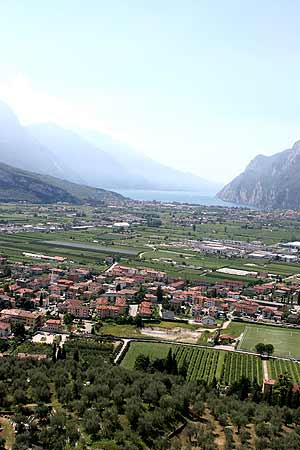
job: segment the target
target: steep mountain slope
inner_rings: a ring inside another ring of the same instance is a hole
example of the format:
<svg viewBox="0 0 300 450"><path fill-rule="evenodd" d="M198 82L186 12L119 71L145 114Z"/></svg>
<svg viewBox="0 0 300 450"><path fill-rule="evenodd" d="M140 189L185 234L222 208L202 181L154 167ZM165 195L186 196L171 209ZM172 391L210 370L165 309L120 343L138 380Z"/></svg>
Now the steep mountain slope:
<svg viewBox="0 0 300 450"><path fill-rule="evenodd" d="M68 168L64 178L70 179L68 169L76 181L82 182L91 186L113 188L125 182L127 175L122 165L115 160L110 154L96 147L73 131L65 129L54 124L35 124L27 127L28 132L46 148L50 151L58 165L64 166Z"/></svg>
<svg viewBox="0 0 300 450"><path fill-rule="evenodd" d="M66 167L59 165L49 150L42 147L39 142L32 137L24 127L22 127L12 110L4 103L0 101L0 162L2 162L22 169L34 171L41 173L49 174L55 176L63 176L66 170Z"/></svg>
<svg viewBox="0 0 300 450"><path fill-rule="evenodd" d="M10 166L0 162L0 202L10 202L25 201L35 203L49 203L66 202L76 204L90 203L95 205L110 201L121 201L125 198L116 193L108 191L102 189L98 189L80 185L63 180L54 177L37 174Z"/></svg>
<svg viewBox="0 0 300 450"><path fill-rule="evenodd" d="M128 145L121 143L99 133L89 132L79 134L52 124L38 124L27 127L22 127L17 118L8 106L0 101L0 162L22 169L66 179L70 181L96 187L103 187L111 189L185 190L195 190L204 195L215 194L220 186L194 175L176 170L161 164L132 149Z"/></svg>
<svg viewBox="0 0 300 450"><path fill-rule="evenodd" d="M157 162L132 148L125 143L113 139L109 136L104 135L94 131L81 130L80 132L91 142L99 148L105 148L131 175L135 180L137 189L170 190L196 190L200 192L204 195L214 195L221 186L219 184L211 182L193 174L180 171Z"/></svg>
<svg viewBox="0 0 300 450"><path fill-rule="evenodd" d="M35 124L28 127L28 131L45 147L49 148L59 164L70 167L72 174L76 173L81 182L94 186L100 186L113 189L122 188L129 189L186 190L197 190L204 194L215 194L220 186L216 185L197 176L179 171L163 165L134 150L127 145L112 139L108 136L102 135L96 132L89 132L81 130L79 134L69 130L64 129L53 124Z"/></svg>
<svg viewBox="0 0 300 450"><path fill-rule="evenodd" d="M294 144L292 148L268 157L267 156L259 155L250 163L244 172L227 185L218 193L218 197L226 201L267 209L300 209L300 140Z"/></svg>

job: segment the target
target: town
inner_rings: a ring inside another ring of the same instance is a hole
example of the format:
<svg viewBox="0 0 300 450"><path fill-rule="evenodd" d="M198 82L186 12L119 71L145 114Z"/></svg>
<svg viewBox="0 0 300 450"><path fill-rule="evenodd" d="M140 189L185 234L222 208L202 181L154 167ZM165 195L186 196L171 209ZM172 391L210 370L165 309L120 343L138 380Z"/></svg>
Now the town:
<svg viewBox="0 0 300 450"><path fill-rule="evenodd" d="M278 380L284 373L296 394L299 390L300 372L300 356L298 344L300 333L300 231L298 214L292 211L271 213L238 208L206 207L191 205L127 200L119 204L108 204L100 208L92 206L11 204L0 206L1 235L0 278L0 359L4 368L6 361L17 360L20 364L37 365L35 370L53 362L58 369L65 359L79 360L83 370L88 361L97 366L100 355L107 363L126 371L140 370L147 373L165 372L182 376L186 382L216 383L222 396L231 385L242 383L245 377L263 400L272 396L274 403ZM4 417L0 419L17 439L21 440L20 428L31 427L29 422L32 412L30 407L27 413L22 410L22 419L14 415L15 423ZM33 393L33 401L54 403L49 390L47 395ZM16 391L16 402L26 405L33 389L26 389L26 396ZM68 404L67 395L74 400L74 394L57 393L61 404ZM9 414L15 414L13 405L8 398L4 401ZM85 432L94 433L86 423Z"/></svg>
<svg viewBox="0 0 300 450"><path fill-rule="evenodd" d="M202 207L187 205L129 201L125 204L111 205L101 209L90 207L75 208L67 205L32 206L21 205L2 207L2 238L0 305L0 325L2 338L12 338L16 324L23 324L26 330L36 334L31 338L35 343L38 339L50 341L47 334L56 333L82 335L91 333L122 338L139 336L194 343L227 344L239 349L254 351L243 339L243 332L238 336L229 332L235 323L265 325L297 329L300 324L300 242L291 240L290 227L299 215L291 211L280 215L236 208ZM286 350L281 356L300 357ZM245 238L238 240L237 235L243 233ZM139 320L143 326L137 329L136 324ZM221 330L218 340L213 337ZM7 219L13 212L15 219ZM277 242L276 235L284 238Z"/></svg>

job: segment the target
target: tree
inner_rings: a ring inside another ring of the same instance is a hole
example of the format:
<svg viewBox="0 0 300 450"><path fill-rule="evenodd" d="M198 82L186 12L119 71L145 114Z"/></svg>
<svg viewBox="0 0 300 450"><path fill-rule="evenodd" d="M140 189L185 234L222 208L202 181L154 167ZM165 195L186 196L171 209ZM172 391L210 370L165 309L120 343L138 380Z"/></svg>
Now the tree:
<svg viewBox="0 0 300 450"><path fill-rule="evenodd" d="M149 367L150 363L150 357L143 354L141 354L136 358L134 367L136 370L140 370L147 371Z"/></svg>
<svg viewBox="0 0 300 450"><path fill-rule="evenodd" d="M138 419L143 413L144 409L140 397L130 397L132 398L127 398L127 403L125 407L125 414L127 417L130 424L135 427Z"/></svg>
<svg viewBox="0 0 300 450"><path fill-rule="evenodd" d="M166 370L168 373L172 373L173 364L173 360L172 349L170 348L167 355L166 362Z"/></svg>
<svg viewBox="0 0 300 450"><path fill-rule="evenodd" d="M135 318L135 324L137 328L143 328L143 326L144 326L142 317L139 315L138 314Z"/></svg>
<svg viewBox="0 0 300 450"><path fill-rule="evenodd" d="M260 343L256 344L255 348L257 352L258 353L262 355L264 352L265 354L265 344L263 343Z"/></svg>
<svg viewBox="0 0 300 450"><path fill-rule="evenodd" d="M55 342L53 345L52 352L52 361L55 362L56 362L57 347Z"/></svg>
<svg viewBox="0 0 300 450"><path fill-rule="evenodd" d="M175 355L173 355L172 350L170 347L166 360L166 365L165 365L167 373L176 375L178 374L178 370L177 363Z"/></svg>
<svg viewBox="0 0 300 450"><path fill-rule="evenodd" d="M182 363L179 368L178 373L181 376L185 379L186 379L188 370L188 366L187 362L186 357L185 357Z"/></svg>
<svg viewBox="0 0 300 450"><path fill-rule="evenodd" d="M142 285L141 285L136 295L137 300L141 301L144 300L146 292L146 288Z"/></svg>
<svg viewBox="0 0 300 450"><path fill-rule="evenodd" d="M66 352L64 344L61 349L61 359L64 360L66 359Z"/></svg>
<svg viewBox="0 0 300 450"><path fill-rule="evenodd" d="M241 427L245 427L247 425L248 421L247 417L244 415L239 411L236 414L232 415L232 420L235 426L236 424L238 432L239 434L240 432Z"/></svg>
<svg viewBox="0 0 300 450"><path fill-rule="evenodd" d="M57 359L58 360L62 359L62 351L60 345L58 348L56 357Z"/></svg>
<svg viewBox="0 0 300 450"><path fill-rule="evenodd" d="M161 286L158 286L156 293L157 299L157 303L161 304L162 303L163 303L164 298L164 294L162 289Z"/></svg>
<svg viewBox="0 0 300 450"><path fill-rule="evenodd" d="M17 389L14 393L14 399L17 404L25 404L27 402L27 398L25 393L24 390L20 389Z"/></svg>
<svg viewBox="0 0 300 450"><path fill-rule="evenodd" d="M76 443L79 439L80 438L80 434L78 430L78 426L75 425L77 424L71 421L68 421L66 425L66 432L67 438L72 446L73 449Z"/></svg>
<svg viewBox="0 0 300 450"><path fill-rule="evenodd" d="M50 413L50 409L46 404L40 403L39 403L37 407L36 407L34 412L36 417L41 420L42 419L47 419Z"/></svg>
<svg viewBox="0 0 300 450"><path fill-rule="evenodd" d="M283 374L279 375L278 380L273 390L273 397L275 404L280 404L278 405L283 406L287 404L288 394L292 387L292 383L291 380L287 374Z"/></svg>
<svg viewBox="0 0 300 450"><path fill-rule="evenodd" d="M74 361L79 362L79 349L77 348L75 348L73 355L73 357Z"/></svg>
<svg viewBox="0 0 300 450"><path fill-rule="evenodd" d="M64 324L67 325L72 325L73 321L73 316L71 314L67 313L64 316Z"/></svg>
<svg viewBox="0 0 300 450"><path fill-rule="evenodd" d="M268 355L269 357L272 353L273 355L274 350L274 346L271 344L266 344L265 347L265 351Z"/></svg>
<svg viewBox="0 0 300 450"><path fill-rule="evenodd" d="M24 338L25 336L25 327L23 323L17 322L12 326L12 330L16 338L17 337Z"/></svg>

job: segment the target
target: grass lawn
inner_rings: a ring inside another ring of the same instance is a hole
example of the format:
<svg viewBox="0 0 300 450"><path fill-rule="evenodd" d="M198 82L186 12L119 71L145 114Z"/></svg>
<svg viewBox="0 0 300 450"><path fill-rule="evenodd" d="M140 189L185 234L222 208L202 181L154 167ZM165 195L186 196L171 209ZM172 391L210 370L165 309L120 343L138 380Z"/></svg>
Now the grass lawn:
<svg viewBox="0 0 300 450"><path fill-rule="evenodd" d="M132 325L123 325L111 324L107 323L109 324L104 324L102 328L101 326L100 332L103 336L108 334L113 336L130 337L140 337L141 335L140 331L136 326ZM148 337L142 336L146 338Z"/></svg>
<svg viewBox="0 0 300 450"><path fill-rule="evenodd" d="M254 351L256 344L261 342L266 344L271 343L274 347L274 355L283 356L300 357L299 338L300 340L300 330L283 328L271 327L255 325L246 325L242 339L239 345L239 349Z"/></svg>
<svg viewBox="0 0 300 450"><path fill-rule="evenodd" d="M172 346L168 344L158 343L150 343L152 344L141 342L131 342L129 349L126 354L121 364L124 368L133 369L134 367L135 361L137 357L141 354L143 354L152 358L165 358L167 355L169 350Z"/></svg>
<svg viewBox="0 0 300 450"><path fill-rule="evenodd" d="M240 322L236 322L232 321L226 329L221 330L221 334L230 334L236 337L240 336L241 334L244 330L247 324L245 323Z"/></svg>

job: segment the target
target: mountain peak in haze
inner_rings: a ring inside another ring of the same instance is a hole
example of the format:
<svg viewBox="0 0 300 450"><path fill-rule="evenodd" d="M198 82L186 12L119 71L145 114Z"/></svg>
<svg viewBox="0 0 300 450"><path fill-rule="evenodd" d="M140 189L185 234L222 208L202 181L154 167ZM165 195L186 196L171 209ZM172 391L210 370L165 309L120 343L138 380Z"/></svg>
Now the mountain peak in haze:
<svg viewBox="0 0 300 450"><path fill-rule="evenodd" d="M167 190L172 191L187 190L196 191L203 195L214 195L220 187L216 184L195 175L174 169L158 162L146 156L127 145L99 132L84 131L77 132L69 130L52 123L42 123L23 127L14 113L5 103L0 103L0 162L22 169L66 179L70 181L100 188L115 189Z"/></svg>
<svg viewBox="0 0 300 450"><path fill-rule="evenodd" d="M12 122L19 123L19 122L16 116L13 111L7 104L0 100L0 121L2 122L6 121L8 122Z"/></svg>
<svg viewBox="0 0 300 450"><path fill-rule="evenodd" d="M22 169L40 173L49 174L60 177L64 176L65 168L57 165L50 151L42 146L20 123L18 119L9 106L2 102L0 102L0 162Z"/></svg>
<svg viewBox="0 0 300 450"><path fill-rule="evenodd" d="M158 162L133 148L129 145L104 134L91 130L80 130L80 133L88 140L99 148L105 148L110 154L113 157L121 163L123 167L127 170L136 181L136 189L167 190L186 190L194 190L199 192L204 195L214 195L220 187L220 184L212 182L190 173L173 168Z"/></svg>

